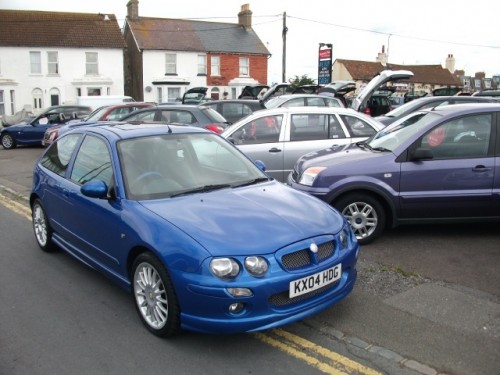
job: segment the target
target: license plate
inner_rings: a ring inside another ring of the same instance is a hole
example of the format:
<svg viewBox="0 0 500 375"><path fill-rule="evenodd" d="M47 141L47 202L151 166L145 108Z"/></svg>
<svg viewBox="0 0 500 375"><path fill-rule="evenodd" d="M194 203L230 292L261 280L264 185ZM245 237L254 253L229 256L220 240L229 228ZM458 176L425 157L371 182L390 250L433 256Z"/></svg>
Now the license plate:
<svg viewBox="0 0 500 375"><path fill-rule="evenodd" d="M312 275L290 282L289 287L289 298L293 298L313 291L319 289L340 279L341 275L341 264L337 264L336 266L330 268Z"/></svg>

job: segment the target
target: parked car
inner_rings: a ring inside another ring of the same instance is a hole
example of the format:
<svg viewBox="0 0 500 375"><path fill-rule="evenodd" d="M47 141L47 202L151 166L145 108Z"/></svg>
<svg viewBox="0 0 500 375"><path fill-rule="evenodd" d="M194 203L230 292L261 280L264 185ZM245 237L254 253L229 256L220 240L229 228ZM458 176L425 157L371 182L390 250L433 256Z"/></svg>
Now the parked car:
<svg viewBox="0 0 500 375"><path fill-rule="evenodd" d="M340 107L294 107L292 108L275 108L256 112L234 124L223 132L222 136L228 139L240 148L250 159L263 161L266 166L266 172L272 177L283 182L299 157L305 153L335 145L343 145L363 140L377 133L383 126L371 118L353 110Z"/></svg>
<svg viewBox="0 0 500 375"><path fill-rule="evenodd" d="M260 100L265 92L269 89L268 85L255 84L257 85L248 85L244 87L241 93L238 98L239 99L247 99Z"/></svg>
<svg viewBox="0 0 500 375"><path fill-rule="evenodd" d="M500 96L500 90L485 90L483 91L474 92L472 95L472 96L477 97L484 97L499 98Z"/></svg>
<svg viewBox="0 0 500 375"><path fill-rule="evenodd" d="M47 129L42 140L42 145L47 146L57 139L57 137L74 128L79 126L92 124L99 121L118 121L123 117L139 109L153 107L153 103L133 102L124 103L115 105L108 105L100 107L84 118L79 121L69 121L64 124L53 126Z"/></svg>
<svg viewBox="0 0 500 375"><path fill-rule="evenodd" d="M202 127L217 133L221 133L228 126L228 121L214 109L198 105L178 104L174 105L160 105L153 108L146 108L135 112L120 119L125 122L140 121L170 123L185 124L198 127Z"/></svg>
<svg viewBox="0 0 500 375"><path fill-rule="evenodd" d="M389 95L385 94L373 94L368 100L367 104L365 108L364 113L370 116L374 117L382 115L392 110L391 100Z"/></svg>
<svg viewBox="0 0 500 375"><path fill-rule="evenodd" d="M332 205L348 218L360 243L366 244L380 236L385 228L402 224L423 223L449 223L463 221L500 220L500 201L497 196L500 189L500 166L498 162L500 139L500 104L485 103L443 106L416 112L388 126L367 141L340 147L332 147L305 155L299 159L287 181L289 185L300 191L307 192Z"/></svg>
<svg viewBox="0 0 500 375"><path fill-rule="evenodd" d="M265 103L265 107L269 109L273 108L284 107L318 106L321 107L345 107L340 99L332 97L322 95L310 94L298 94L293 94L277 96L272 98Z"/></svg>
<svg viewBox="0 0 500 375"><path fill-rule="evenodd" d="M207 102L200 104L202 106L214 109L219 113L231 124L248 115L258 110L264 109L266 108L261 101L257 100L245 99L235 99L233 100L215 100Z"/></svg>
<svg viewBox="0 0 500 375"><path fill-rule="evenodd" d="M211 100L205 96L208 90L208 87L193 87L185 92L182 98L182 104L199 104Z"/></svg>
<svg viewBox="0 0 500 375"><path fill-rule="evenodd" d="M42 250L49 251L61 248L85 264L102 273L133 294L138 315L148 330L159 336L172 336L181 329L207 333L233 333L266 330L306 318L337 303L350 293L356 280L356 264L359 246L347 220L337 211L312 196L301 193L271 179L231 144L212 132L190 126L117 124L113 126L80 127L60 138L47 149L35 166L30 200L35 239Z"/></svg>
<svg viewBox="0 0 500 375"><path fill-rule="evenodd" d="M487 98L467 96L426 96L415 99L400 106L382 116L380 116L374 118L383 124L388 125L404 117L413 112L424 109L433 108L444 105L448 105L468 103L495 102L492 98Z"/></svg>
<svg viewBox="0 0 500 375"><path fill-rule="evenodd" d="M370 100L374 95L374 93L388 83L403 80L407 80L413 77L413 73L406 70L398 70L394 71L390 70L385 70L380 72L371 79L357 95L354 95L348 99L347 95L351 95L356 89L356 83L353 81L338 81L330 84L319 90L318 94L328 94L342 99L346 106L360 112L373 116L372 111L377 112L376 107L378 104L382 105L383 103L380 103L376 100ZM384 105L389 105L388 100L385 100Z"/></svg>
<svg viewBox="0 0 500 375"><path fill-rule="evenodd" d="M12 149L19 145L41 145L42 140L47 129L53 126L65 123L71 119L83 118L91 112L91 107L72 105L61 105L50 107L28 123L24 123L10 126L2 129L0 133L0 141L4 149Z"/></svg>
<svg viewBox="0 0 500 375"><path fill-rule="evenodd" d="M400 95L393 95L389 96L389 99L392 110L399 107L404 104L404 96Z"/></svg>

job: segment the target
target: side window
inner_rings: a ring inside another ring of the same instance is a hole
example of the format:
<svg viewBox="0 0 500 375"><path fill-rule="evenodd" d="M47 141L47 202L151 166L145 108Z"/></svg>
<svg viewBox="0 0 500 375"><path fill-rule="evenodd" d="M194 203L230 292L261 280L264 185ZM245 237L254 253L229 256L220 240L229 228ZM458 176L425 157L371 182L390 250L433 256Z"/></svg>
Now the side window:
<svg viewBox="0 0 500 375"><path fill-rule="evenodd" d="M87 136L84 140L77 154L70 177L71 180L79 184L83 184L90 181L99 179L104 181L109 187L112 183L113 179L112 164L108 148L103 140L94 136Z"/></svg>
<svg viewBox="0 0 500 375"><path fill-rule="evenodd" d="M343 130L339 120L336 115L330 115L329 118L329 138L333 139L337 139L346 138L346 136L344 130Z"/></svg>
<svg viewBox="0 0 500 375"><path fill-rule="evenodd" d="M296 98L289 100L280 106L283 107L301 107L305 106L303 98Z"/></svg>
<svg viewBox="0 0 500 375"><path fill-rule="evenodd" d="M346 126L352 138L353 137L368 137L373 135L378 131L365 121L360 118L354 116L348 115L341 115L340 117Z"/></svg>
<svg viewBox="0 0 500 375"><path fill-rule="evenodd" d="M326 104L326 106L331 107L342 107L340 101L332 98L325 98Z"/></svg>
<svg viewBox="0 0 500 375"><path fill-rule="evenodd" d="M147 111L139 113L134 116L132 116L126 120L129 121L154 121L156 111L152 110L154 111Z"/></svg>
<svg viewBox="0 0 500 375"><path fill-rule="evenodd" d="M234 133L232 137L236 144L240 145L243 144L257 144L278 142L282 124L283 117L281 116L268 116L259 118L244 125L244 126Z"/></svg>
<svg viewBox="0 0 500 375"><path fill-rule="evenodd" d="M324 107L325 105L325 103L323 99L321 98L314 98L310 97L312 98L306 98L307 106L319 106Z"/></svg>
<svg viewBox="0 0 500 375"><path fill-rule="evenodd" d="M492 114L480 114L482 115L467 116L447 122L434 129L422 137L417 144L417 146L432 149L435 160L436 159L483 157L487 157L491 134Z"/></svg>
<svg viewBox="0 0 500 375"><path fill-rule="evenodd" d="M51 171L63 177L65 176L68 165L75 148L81 136L82 135L76 134L65 136L56 141L58 142L53 143L44 155L41 160L41 164L46 168Z"/></svg>
<svg viewBox="0 0 500 375"><path fill-rule="evenodd" d="M329 115L311 114L291 115L290 138L291 141L319 140L324 139L328 139L329 123Z"/></svg>

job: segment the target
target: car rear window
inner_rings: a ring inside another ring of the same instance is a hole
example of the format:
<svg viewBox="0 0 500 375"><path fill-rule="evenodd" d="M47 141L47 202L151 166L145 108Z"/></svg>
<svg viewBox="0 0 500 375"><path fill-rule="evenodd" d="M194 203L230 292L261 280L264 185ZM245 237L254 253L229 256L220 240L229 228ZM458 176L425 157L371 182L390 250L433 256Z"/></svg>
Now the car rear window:
<svg viewBox="0 0 500 375"><path fill-rule="evenodd" d="M210 119L212 121L219 123L225 123L228 121L218 112L211 108L201 108L201 109Z"/></svg>

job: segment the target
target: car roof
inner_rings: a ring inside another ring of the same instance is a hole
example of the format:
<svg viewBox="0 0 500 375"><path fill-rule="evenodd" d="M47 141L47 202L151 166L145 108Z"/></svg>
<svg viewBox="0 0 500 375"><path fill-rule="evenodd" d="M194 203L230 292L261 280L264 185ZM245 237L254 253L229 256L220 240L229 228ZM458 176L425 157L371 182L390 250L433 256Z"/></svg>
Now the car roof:
<svg viewBox="0 0 500 375"><path fill-rule="evenodd" d="M99 134L111 139L125 139L162 134L175 134L198 133L204 133L211 134L211 132L202 128L180 124L176 125L171 124L151 123L144 122L139 124L123 122L115 122L111 123L100 123L99 126L92 126L88 127L84 126L75 129L71 132Z"/></svg>
<svg viewBox="0 0 500 375"><path fill-rule="evenodd" d="M422 111L428 112L432 112L437 113L442 115L446 115L453 114L460 115L472 113L477 113L495 111L500 111L500 103L489 102L485 103L465 103L461 104L445 105L427 109Z"/></svg>

